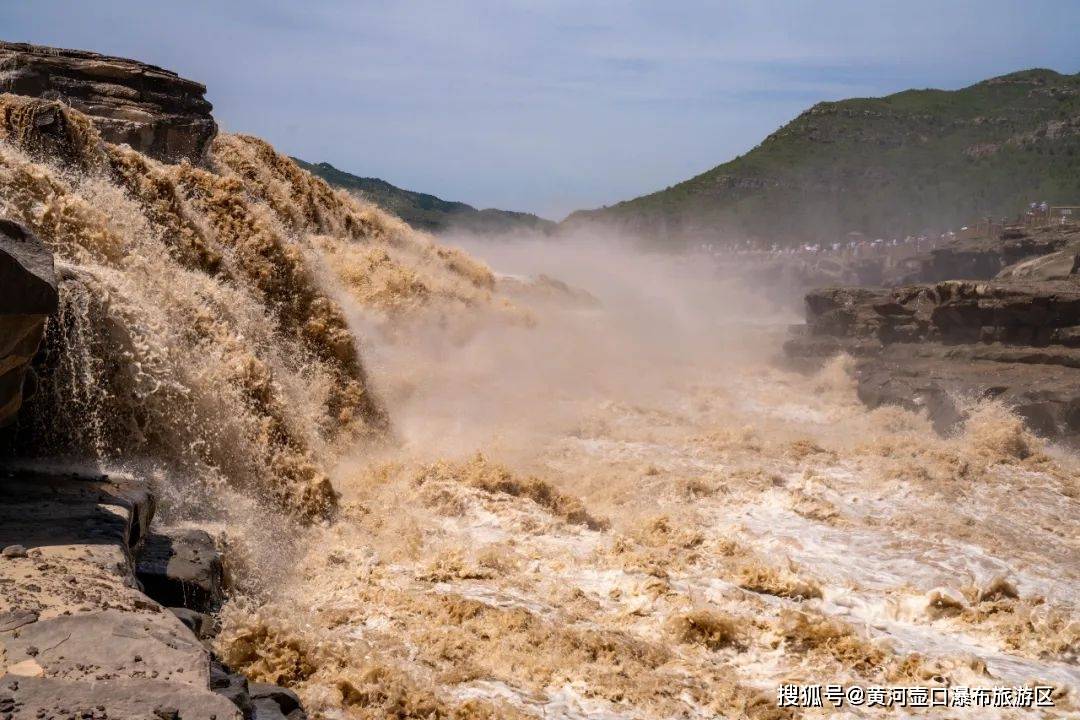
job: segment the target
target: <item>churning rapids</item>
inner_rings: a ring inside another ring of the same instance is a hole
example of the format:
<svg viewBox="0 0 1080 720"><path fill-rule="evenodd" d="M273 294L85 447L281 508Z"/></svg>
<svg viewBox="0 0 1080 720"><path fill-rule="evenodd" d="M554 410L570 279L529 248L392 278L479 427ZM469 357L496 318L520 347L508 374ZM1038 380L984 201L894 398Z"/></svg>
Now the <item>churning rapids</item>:
<svg viewBox="0 0 1080 720"><path fill-rule="evenodd" d="M292 685L312 711L333 718L782 718L805 712L776 707L779 683L887 685L1054 685L1060 718L1077 709L1080 565L1077 457L1033 438L1002 406L974 403L956 436L938 438L925 418L897 409L866 410L858 403L843 357L811 377L784 370L774 363L791 311L769 303L769 288L751 288L698 262L632 252L611 239L455 241L469 251L449 249L372 207L324 185L258 139L228 134L215 139L208 168L164 164L100 140L84 117L66 110L61 134L36 135L36 102L4 95L0 99L0 213L31 226L57 253L63 311L48 329L46 375L18 439L43 455L153 476L164 499L164 521L205 527L222 539L236 590L223 610L217 652L252 678ZM982 708L970 717L1020 717L1035 711Z"/></svg>

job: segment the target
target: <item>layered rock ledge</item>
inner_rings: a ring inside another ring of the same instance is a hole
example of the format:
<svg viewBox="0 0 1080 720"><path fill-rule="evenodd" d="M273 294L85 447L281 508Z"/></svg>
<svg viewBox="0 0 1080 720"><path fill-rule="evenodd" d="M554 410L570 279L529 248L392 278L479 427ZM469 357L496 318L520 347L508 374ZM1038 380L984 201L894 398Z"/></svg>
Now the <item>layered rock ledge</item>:
<svg viewBox="0 0 1080 720"><path fill-rule="evenodd" d="M1076 273L1075 257L1080 250L1080 231L1074 226L1049 226L1036 228L1007 228L1000 237L961 240L912 258L897 275L895 284L929 283L957 279L971 280L1008 279L1042 279L1065 278Z"/></svg>
<svg viewBox="0 0 1080 720"><path fill-rule="evenodd" d="M241 713L228 699L211 691L209 653L179 618L140 592L133 573L133 559L148 531L153 512L153 499L144 482L129 478L29 470L7 470L0 477L0 647L0 701L18 718L52 717L145 718L153 715L211 720L239 718Z"/></svg>
<svg viewBox="0 0 1080 720"><path fill-rule="evenodd" d="M892 288L830 288L815 290L806 296L807 324L794 328L785 348L787 356L802 365L813 365L842 352L854 357L859 397L871 407L889 404L927 411L939 429L944 431L962 417L967 402L982 398L998 399L1012 407L1040 436L1074 443L1080 440L1080 283L1070 280L996 280L984 282L954 281Z"/></svg>
<svg viewBox="0 0 1080 720"><path fill-rule="evenodd" d="M128 144L135 149L163 161L175 163L185 159L199 164L204 159L210 142L217 133L217 126L211 114L212 106L205 98L206 86L159 67L128 59L108 56L86 51L51 48L20 43L0 42L0 92L61 101L90 117L104 140L117 144Z"/></svg>
<svg viewBox="0 0 1080 720"><path fill-rule="evenodd" d="M283 687L249 682L214 658L205 643L214 633L211 615L223 599L222 561L208 533L192 529L151 529L155 500L146 481L136 477L27 467L0 469L0 719L89 718L96 720L281 720L307 720L298 696Z"/></svg>

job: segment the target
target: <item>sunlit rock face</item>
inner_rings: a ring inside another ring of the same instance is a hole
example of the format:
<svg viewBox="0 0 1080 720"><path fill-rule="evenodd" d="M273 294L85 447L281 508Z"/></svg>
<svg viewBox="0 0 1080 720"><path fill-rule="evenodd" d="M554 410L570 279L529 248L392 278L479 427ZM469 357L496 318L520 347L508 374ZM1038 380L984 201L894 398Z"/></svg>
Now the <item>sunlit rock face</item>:
<svg viewBox="0 0 1080 720"><path fill-rule="evenodd" d="M0 92L57 100L89 116L104 140L117 144L124 144L162 161L174 163L185 159L199 163L205 159L210 142L217 133L217 126L211 114L212 106L204 97L207 88L200 83L183 78L173 72L137 61L84 51L61 49L17 43L0 42Z"/></svg>

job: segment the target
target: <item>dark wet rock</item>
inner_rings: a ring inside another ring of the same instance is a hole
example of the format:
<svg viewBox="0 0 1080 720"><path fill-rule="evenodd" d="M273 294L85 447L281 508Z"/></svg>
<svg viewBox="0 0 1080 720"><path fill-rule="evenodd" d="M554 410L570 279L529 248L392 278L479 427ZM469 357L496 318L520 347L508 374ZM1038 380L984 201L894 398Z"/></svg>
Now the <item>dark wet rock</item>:
<svg viewBox="0 0 1080 720"><path fill-rule="evenodd" d="M252 700L252 720L286 720L288 717L281 709L279 705L272 700L268 699Z"/></svg>
<svg viewBox="0 0 1080 720"><path fill-rule="evenodd" d="M172 607L184 607L201 612L215 609L223 599L224 574L221 558L212 538L204 531L192 529L178 529L151 534L146 540L137 560L136 573L148 595L164 605Z"/></svg>
<svg viewBox="0 0 1080 720"><path fill-rule="evenodd" d="M251 683L242 675L233 672L224 664L215 658L211 660L210 679L210 686L216 692L227 698L250 720L307 720L307 715L298 696L292 691L280 686L264 683Z"/></svg>
<svg viewBox="0 0 1080 720"><path fill-rule="evenodd" d="M251 683L249 691L253 708L253 720L305 720L307 716L297 695L288 689L275 685L260 683Z"/></svg>
<svg viewBox="0 0 1080 720"><path fill-rule="evenodd" d="M208 615L188 608L178 607L170 607L169 609L197 638L201 639L212 638L214 627L213 619Z"/></svg>
<svg viewBox="0 0 1080 720"><path fill-rule="evenodd" d="M23 402L26 379L30 372L30 365L43 336L47 317L57 309L58 298L52 253L39 239L22 226L8 220L0 219L0 428L13 421Z"/></svg>
<svg viewBox="0 0 1080 720"><path fill-rule="evenodd" d="M238 708L246 719L251 717L253 709L248 680L241 674L232 672L229 668L215 658L211 660L210 677L210 688L230 701Z"/></svg>
<svg viewBox="0 0 1080 720"><path fill-rule="evenodd" d="M185 159L198 163L204 160L210 142L216 134L217 126L211 114L212 106L205 98L205 86L164 69L129 59L101 55L92 52L52 48L18 43L0 42L0 91L49 100L58 100L89 116L105 140L116 144L125 143L137 150L167 162L178 162Z"/></svg>
<svg viewBox="0 0 1080 720"><path fill-rule="evenodd" d="M1073 368L1041 364L1015 363L978 359L977 353L931 346L927 347L892 348L879 358L857 363L858 396L868 406L897 405L915 411L925 410L940 432L946 432L964 417L965 407L974 399L991 399L1000 401L1013 409L1036 434L1048 438L1076 442L1080 435L1080 372Z"/></svg>
<svg viewBox="0 0 1080 720"><path fill-rule="evenodd" d="M24 226L11 220L0 219L0 305L3 309L3 314L32 315L49 314L57 310L58 300L53 255L47 246Z"/></svg>

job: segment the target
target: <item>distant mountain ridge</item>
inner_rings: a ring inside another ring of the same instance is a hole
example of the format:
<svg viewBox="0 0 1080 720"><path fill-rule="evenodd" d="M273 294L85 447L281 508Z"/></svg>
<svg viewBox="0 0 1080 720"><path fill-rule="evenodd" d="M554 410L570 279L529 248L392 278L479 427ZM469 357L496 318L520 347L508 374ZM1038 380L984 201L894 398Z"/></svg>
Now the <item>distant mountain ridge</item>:
<svg viewBox="0 0 1080 720"><path fill-rule="evenodd" d="M1068 75L1037 68L994 78L956 91L908 90L884 97L818 103L769 136L749 153L667 189L599 209L575 212L561 224L566 229L599 222L667 246L703 241L749 239L784 244L836 240L851 231L886 237L957 227L978 217L1014 215L1031 200L1080 205L1080 74Z"/></svg>
<svg viewBox="0 0 1080 720"><path fill-rule="evenodd" d="M433 195L406 190L378 178L361 177L341 170L326 162L309 163L297 158L291 158L300 166L334 186L356 193L365 199L403 219L413 227L435 233L457 230L483 234L493 234L524 230L548 234L556 227L555 223L532 214L494 209L478 209L465 203L443 200Z"/></svg>

